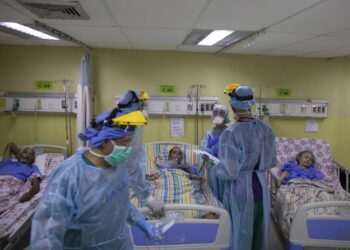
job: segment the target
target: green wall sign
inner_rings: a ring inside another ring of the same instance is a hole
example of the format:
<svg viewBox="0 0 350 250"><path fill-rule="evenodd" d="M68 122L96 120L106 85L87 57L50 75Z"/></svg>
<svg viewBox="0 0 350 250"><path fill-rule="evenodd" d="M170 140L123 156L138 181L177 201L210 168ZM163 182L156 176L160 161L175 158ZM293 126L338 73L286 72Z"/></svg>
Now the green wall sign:
<svg viewBox="0 0 350 250"><path fill-rule="evenodd" d="M291 89L278 89L277 91L277 95L280 96L291 96Z"/></svg>
<svg viewBox="0 0 350 250"><path fill-rule="evenodd" d="M160 86L160 92L163 93L175 93L176 91L176 86L170 85L164 85Z"/></svg>
<svg viewBox="0 0 350 250"><path fill-rule="evenodd" d="M37 89L45 90L49 90L53 89L53 81L45 81L39 80L35 82L35 85Z"/></svg>

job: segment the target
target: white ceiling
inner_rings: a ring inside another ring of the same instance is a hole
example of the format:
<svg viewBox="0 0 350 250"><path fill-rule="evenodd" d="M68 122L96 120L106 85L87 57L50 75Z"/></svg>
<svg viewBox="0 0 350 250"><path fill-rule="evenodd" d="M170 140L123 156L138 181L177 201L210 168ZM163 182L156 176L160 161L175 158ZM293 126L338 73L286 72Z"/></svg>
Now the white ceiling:
<svg viewBox="0 0 350 250"><path fill-rule="evenodd" d="M33 24L34 20L44 23L69 35L93 48L137 49L142 50L187 51L210 53L217 53L222 48L214 47L182 46L182 42L192 29L225 29L255 31L266 28L266 32L256 38L252 46L245 48L241 44L226 49L219 53L270 55L277 56L326 57L350 56L350 0L78 0L91 19L87 20L62 20L40 19L14 0L0 0L0 21L18 22L24 24ZM0 31L0 44L66 46L76 46L68 41L47 41L36 39L23 39ZM50 0L30 0L31 3L37 1L58 2ZM70 2L66 0L62 2Z"/></svg>

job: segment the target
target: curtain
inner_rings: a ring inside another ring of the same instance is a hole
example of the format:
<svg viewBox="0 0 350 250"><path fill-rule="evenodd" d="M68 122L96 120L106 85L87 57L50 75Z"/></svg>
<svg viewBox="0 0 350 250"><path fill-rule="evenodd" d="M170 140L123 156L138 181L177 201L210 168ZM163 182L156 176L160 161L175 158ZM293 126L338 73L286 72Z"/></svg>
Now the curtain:
<svg viewBox="0 0 350 250"><path fill-rule="evenodd" d="M77 135L84 132L85 128L89 126L92 116L92 89L90 75L91 77L90 66L90 54L87 52L85 52L81 60L80 67L80 82L77 87ZM77 149L81 149L87 146L83 141L77 139Z"/></svg>

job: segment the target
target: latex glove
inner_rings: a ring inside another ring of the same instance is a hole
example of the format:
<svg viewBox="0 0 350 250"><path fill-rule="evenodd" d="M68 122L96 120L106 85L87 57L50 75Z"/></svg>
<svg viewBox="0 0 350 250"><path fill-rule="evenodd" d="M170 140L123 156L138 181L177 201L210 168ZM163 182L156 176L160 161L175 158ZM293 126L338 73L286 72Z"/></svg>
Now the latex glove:
<svg viewBox="0 0 350 250"><path fill-rule="evenodd" d="M165 212L165 208L163 203L155 199L151 198L146 204L146 205L152 212L157 218L164 216Z"/></svg>
<svg viewBox="0 0 350 250"><path fill-rule="evenodd" d="M160 236L157 231L155 226L154 225L147 222L146 221L145 219L142 219L136 222L136 227L140 229L146 236L149 240L158 241L160 238Z"/></svg>
<svg viewBox="0 0 350 250"><path fill-rule="evenodd" d="M213 137L209 136L208 141L207 147L210 148L211 148L219 142L220 136L215 136Z"/></svg>

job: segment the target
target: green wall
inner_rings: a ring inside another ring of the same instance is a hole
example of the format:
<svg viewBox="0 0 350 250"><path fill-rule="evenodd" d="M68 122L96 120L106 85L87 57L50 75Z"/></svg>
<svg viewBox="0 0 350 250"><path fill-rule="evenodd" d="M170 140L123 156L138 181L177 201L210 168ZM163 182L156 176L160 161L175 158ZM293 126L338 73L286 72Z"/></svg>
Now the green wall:
<svg viewBox="0 0 350 250"><path fill-rule="evenodd" d="M349 67L350 59L336 59L332 60L304 58L237 55L222 54L218 55L198 53L141 51L102 49L95 49L91 51L92 57L92 74L96 113L109 110L114 106L114 96L122 94L126 89L144 89L152 96L162 95L159 91L159 85L176 85L177 95L186 97L190 84L203 84L207 86L199 92L200 96L217 96L228 108L228 99L223 90L227 83L238 82L247 84L255 88L257 94L261 91L263 98L277 98L277 88L287 88L292 90L291 98L306 98L327 100L329 104L329 116L325 119L319 119L319 133L304 133L305 119L269 119L277 136L322 138L331 144L334 158L343 165L350 166L350 160L346 152L350 142L347 131L350 126L350 112L347 108L350 104L348 96L350 92L350 72ZM73 81L70 87L72 92L76 92L76 85L79 81L80 60L84 52L81 48L49 47L4 46L0 47L0 91L34 92L33 82L37 80L56 80L54 89L50 92L63 93L61 80L66 79ZM65 144L65 117L61 115L31 114L17 114L16 118L8 114L0 113L0 125L2 129L0 136L0 149L1 151L9 140L19 143L46 143ZM144 130L144 142L160 140L176 140L194 143L194 118L185 119L185 138L170 138L170 121L168 117L152 117ZM200 118L199 123L199 137L212 126L209 118ZM72 117L72 129L75 129L75 119ZM72 140L75 145L75 136L73 132Z"/></svg>

